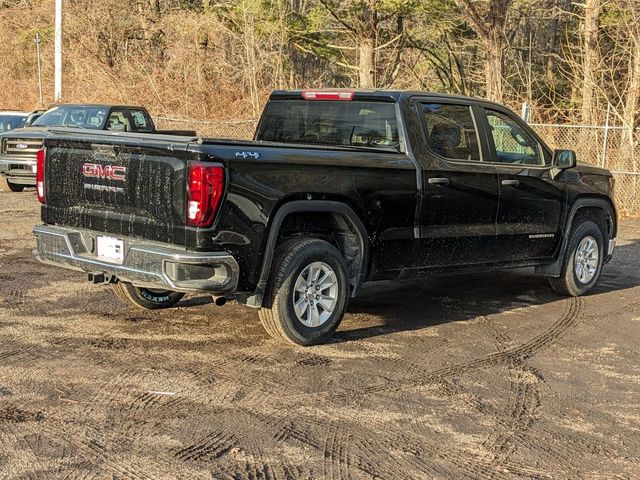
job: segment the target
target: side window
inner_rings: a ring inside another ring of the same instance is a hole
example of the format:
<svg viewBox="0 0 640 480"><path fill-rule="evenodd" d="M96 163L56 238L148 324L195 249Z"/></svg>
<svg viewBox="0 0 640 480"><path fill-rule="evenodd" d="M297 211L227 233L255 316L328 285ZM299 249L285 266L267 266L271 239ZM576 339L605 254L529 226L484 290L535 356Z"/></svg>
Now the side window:
<svg viewBox="0 0 640 480"><path fill-rule="evenodd" d="M131 125L129 120L125 115L124 111L120 110L113 110L110 115L107 122L107 130L130 132L131 130Z"/></svg>
<svg viewBox="0 0 640 480"><path fill-rule="evenodd" d="M144 111L139 110L130 110L131 117L133 121L133 128L135 131L146 132L152 131L151 130L150 126Z"/></svg>
<svg viewBox="0 0 640 480"><path fill-rule="evenodd" d="M489 127L495 147L497 161L501 163L533 165L543 165L544 163L541 153L542 150L539 143L535 140L533 136L522 127L513 119L503 113L487 110L487 119Z"/></svg>
<svg viewBox="0 0 640 480"><path fill-rule="evenodd" d="M448 159L474 161L481 161L477 131L473 119L470 106L430 103L422 106L427 131L426 135L430 148L437 154Z"/></svg>

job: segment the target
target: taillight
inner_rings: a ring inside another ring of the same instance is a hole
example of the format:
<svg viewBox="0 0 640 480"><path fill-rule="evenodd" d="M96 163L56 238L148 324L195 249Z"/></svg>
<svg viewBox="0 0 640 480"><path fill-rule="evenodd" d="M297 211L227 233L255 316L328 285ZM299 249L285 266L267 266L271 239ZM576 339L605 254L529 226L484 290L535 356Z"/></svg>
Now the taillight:
<svg viewBox="0 0 640 480"><path fill-rule="evenodd" d="M36 180L37 196L40 203L45 204L45 184L44 180L45 176L45 168L46 148L41 148L43 149L38 150L36 158L37 158L36 173Z"/></svg>
<svg viewBox="0 0 640 480"><path fill-rule="evenodd" d="M201 163L190 163L188 169L187 225L198 227L210 227L212 224L223 193L224 185L224 171L222 166L211 166Z"/></svg>
<svg viewBox="0 0 640 480"><path fill-rule="evenodd" d="M306 100L325 100L346 101L350 101L353 99L354 93L353 91L344 91L338 90L334 91L324 90L306 90L301 92L302 97Z"/></svg>

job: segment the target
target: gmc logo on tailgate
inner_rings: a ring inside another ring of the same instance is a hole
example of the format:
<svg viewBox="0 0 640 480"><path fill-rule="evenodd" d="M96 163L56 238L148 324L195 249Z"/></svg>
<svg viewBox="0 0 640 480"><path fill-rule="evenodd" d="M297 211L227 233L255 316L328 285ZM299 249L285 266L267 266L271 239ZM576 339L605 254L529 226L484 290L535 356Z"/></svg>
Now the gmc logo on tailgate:
<svg viewBox="0 0 640 480"><path fill-rule="evenodd" d="M103 165L91 163L84 163L82 167L82 172L85 177L106 179L118 181L125 181L126 175L126 167L122 166Z"/></svg>

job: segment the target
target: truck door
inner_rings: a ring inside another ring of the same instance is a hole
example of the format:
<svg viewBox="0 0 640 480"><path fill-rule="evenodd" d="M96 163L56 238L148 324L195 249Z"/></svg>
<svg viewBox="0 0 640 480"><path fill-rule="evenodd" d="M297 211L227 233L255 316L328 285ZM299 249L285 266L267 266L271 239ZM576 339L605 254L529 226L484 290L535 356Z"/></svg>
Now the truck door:
<svg viewBox="0 0 640 480"><path fill-rule="evenodd" d="M416 154L423 168L423 202L421 212L421 253L420 264L427 268L488 263L494 261L498 200L499 190L496 166L484 161L488 155L488 150L480 139L476 118L478 112L475 107L462 101L435 99L416 104L422 132L422 139L417 142Z"/></svg>
<svg viewBox="0 0 640 480"><path fill-rule="evenodd" d="M508 111L485 109L482 118L482 126L485 130L492 160L496 164L498 172L500 195L497 221L498 249L499 261L508 261L538 259L552 257L562 237L560 227L566 203L563 183L554 180L554 170L551 165L551 155L524 122Z"/></svg>

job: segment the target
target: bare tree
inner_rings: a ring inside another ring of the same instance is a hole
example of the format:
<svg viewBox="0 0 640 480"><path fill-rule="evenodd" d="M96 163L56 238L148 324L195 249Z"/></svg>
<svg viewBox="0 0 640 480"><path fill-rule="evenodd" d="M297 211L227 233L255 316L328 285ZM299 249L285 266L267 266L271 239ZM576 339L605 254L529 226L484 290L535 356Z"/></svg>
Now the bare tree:
<svg viewBox="0 0 640 480"><path fill-rule="evenodd" d="M600 57L598 47L598 37L600 26L600 16L602 12L602 4L601 0L586 0L583 5L584 13L581 29L582 29L582 89L581 118L583 123L590 124L596 123L598 119L597 117L595 93L598 85L598 79L597 74L600 64Z"/></svg>
<svg viewBox="0 0 640 480"><path fill-rule="evenodd" d="M502 102L504 97L503 84L504 50L507 44L505 30L507 14L513 0L454 0L465 20L475 32L486 48L485 65L486 90L485 95L492 100Z"/></svg>

